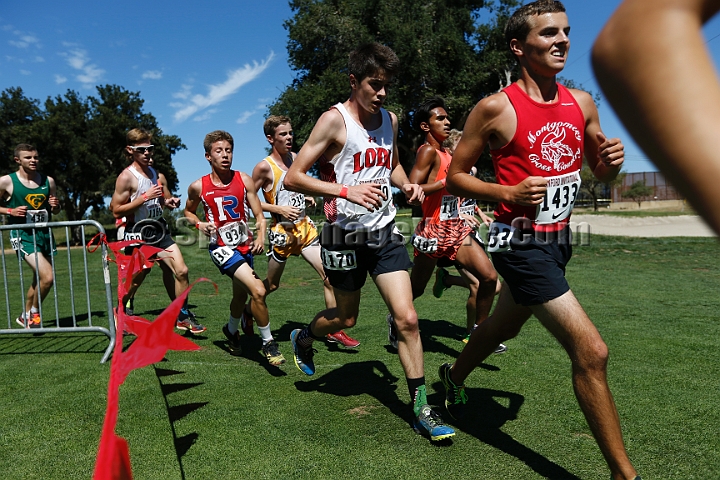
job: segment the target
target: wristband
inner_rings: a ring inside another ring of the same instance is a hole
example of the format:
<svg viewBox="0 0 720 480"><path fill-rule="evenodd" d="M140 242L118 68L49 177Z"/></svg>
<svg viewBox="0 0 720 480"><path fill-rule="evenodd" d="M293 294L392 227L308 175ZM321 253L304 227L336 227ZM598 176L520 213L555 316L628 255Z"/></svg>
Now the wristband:
<svg viewBox="0 0 720 480"><path fill-rule="evenodd" d="M199 226L201 222L197 222L195 225L195 228L199 230L200 228Z"/></svg>
<svg viewBox="0 0 720 480"><path fill-rule="evenodd" d="M444 188L446 185L446 178L444 178L440 180L441 183Z"/></svg>
<svg viewBox="0 0 720 480"><path fill-rule="evenodd" d="M148 200L147 195L146 197L146 193L142 193L141 196L144 202L147 202Z"/></svg>
<svg viewBox="0 0 720 480"><path fill-rule="evenodd" d="M340 192L339 195L340 198L347 199L348 192L348 188L349 188L347 185L343 184Z"/></svg>
<svg viewBox="0 0 720 480"><path fill-rule="evenodd" d="M12 208L8 208L7 210L7 214L8 216L12 216L12 210L13 210Z"/></svg>

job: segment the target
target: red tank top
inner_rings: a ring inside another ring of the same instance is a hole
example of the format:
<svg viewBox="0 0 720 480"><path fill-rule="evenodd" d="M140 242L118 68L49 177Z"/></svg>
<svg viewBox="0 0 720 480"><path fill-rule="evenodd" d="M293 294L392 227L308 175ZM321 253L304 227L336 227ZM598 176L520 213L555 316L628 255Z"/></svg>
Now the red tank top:
<svg viewBox="0 0 720 480"><path fill-rule="evenodd" d="M446 213L451 211L455 212L457 218L458 203L458 199L452 195L444 188L427 196L422 204L423 218L436 222L440 220L441 211ZM452 157L448 152L435 149L440 158L441 163L435 179L428 179L428 183L440 181L446 178Z"/></svg>
<svg viewBox="0 0 720 480"><path fill-rule="evenodd" d="M514 186L529 176L549 177L548 192L543 204L539 206L524 206L502 202L498 204L495 213L496 221L510 225L515 218L522 217L532 220L534 228L539 231L559 231L569 222L569 212L579 192L579 172L581 168L584 148L584 134L585 118L579 105L568 89L558 83L558 101L551 104L541 104L531 99L517 84L513 84L503 90L508 97L516 113L517 128L513 138L508 144L491 152L498 184ZM540 212L543 224L537 223Z"/></svg>
<svg viewBox="0 0 720 480"><path fill-rule="evenodd" d="M247 216L245 209L246 189L239 171L234 171L232 179L229 184L222 186L214 185L209 174L202 177L202 189L201 194L206 220L216 226L217 233L212 236L210 241L211 245L234 247L245 254L249 251L251 236L245 225L244 233L248 236L247 240L237 245L233 245L238 239L237 235L242 233L234 228L238 222L246 223Z"/></svg>

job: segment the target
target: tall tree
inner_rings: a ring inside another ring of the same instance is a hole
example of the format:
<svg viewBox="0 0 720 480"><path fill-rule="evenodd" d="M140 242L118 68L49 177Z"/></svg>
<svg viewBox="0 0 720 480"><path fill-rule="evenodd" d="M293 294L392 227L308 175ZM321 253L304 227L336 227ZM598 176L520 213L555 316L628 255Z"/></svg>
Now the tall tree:
<svg viewBox="0 0 720 480"><path fill-rule="evenodd" d="M509 14L520 2L516 0L400 0L389 2L378 0L290 0L294 16L283 24L289 33L288 50L290 63L296 74L294 81L270 107L270 114L283 114L291 117L299 147L306 140L317 118L331 105L346 98L349 93L347 74L347 59L350 51L365 42L377 41L393 48L400 58L401 70L391 88L386 107L398 116L400 160L407 169L414 163L415 152L424 137L412 128L412 112L417 105L430 96L439 95L444 97L456 127L461 128L467 113L480 98L508 84L515 69L514 62L503 39L502 29ZM484 170L492 170L491 164L486 160Z"/></svg>
<svg viewBox="0 0 720 480"><path fill-rule="evenodd" d="M38 101L27 98L20 87L12 87L0 93L0 176L15 171L17 167L13 161L13 154L15 146L19 143L27 143L27 141L18 139L27 138L28 130L32 124L40 118L42 113Z"/></svg>
<svg viewBox="0 0 720 480"><path fill-rule="evenodd" d="M598 211L598 201L611 189L616 186L622 185L626 174L625 172L620 172L615 179L608 183L604 183L597 179L588 165L584 162L580 173L581 179L581 185L580 190L581 196L589 197L592 201L594 211Z"/></svg>

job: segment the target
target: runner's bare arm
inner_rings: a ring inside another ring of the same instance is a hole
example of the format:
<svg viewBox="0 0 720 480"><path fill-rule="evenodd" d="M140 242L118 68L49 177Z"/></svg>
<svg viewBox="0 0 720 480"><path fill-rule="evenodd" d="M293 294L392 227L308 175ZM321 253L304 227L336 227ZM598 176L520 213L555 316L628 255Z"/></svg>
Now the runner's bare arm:
<svg viewBox="0 0 720 480"><path fill-rule="evenodd" d="M598 180L606 183L612 181L618 174L624 161L624 147L620 139L616 138L607 139L601 130L598 111L592 97L586 92L574 89L570 91L582 109L585 120L585 130L584 147L585 157L589 166Z"/></svg>
<svg viewBox="0 0 720 480"><path fill-rule="evenodd" d="M424 200L425 195L421 187L416 183L411 182L408 178L399 160L399 152L397 146L398 124L396 115L392 112L388 112L390 116L393 128L393 169L391 173L391 183L400 189L405 195L408 201L412 205L420 205Z"/></svg>
<svg viewBox="0 0 720 480"><path fill-rule="evenodd" d="M508 138L506 125L509 121L507 109L512 108L503 92L482 99L472 110L466 122L461 139L456 148L448 171L447 188L449 192L460 197L484 200L500 201L524 205L536 205L542 202L546 189L547 181L542 177L529 177L513 187L485 182L468 174L493 137ZM508 141L513 135L509 135Z"/></svg>
<svg viewBox="0 0 720 480"><path fill-rule="evenodd" d="M240 174L242 179L245 184L246 190L247 201L255 218L256 227L256 231L251 252L254 254L258 254L262 252L266 235L266 223L261 204L256 192L252 178L248 175L242 172Z"/></svg>
<svg viewBox="0 0 720 480"><path fill-rule="evenodd" d="M50 204L51 208L51 213L56 214L60 212L60 204L56 194L57 189L55 181L52 177L48 177L49 191L48 203Z"/></svg>
<svg viewBox="0 0 720 480"><path fill-rule="evenodd" d="M601 32L593 48L592 60L599 84L630 133L647 155L687 198L693 206L710 224L716 232L720 232L720 191L717 187L720 169L715 138L720 130L720 88L713 62L708 54L701 28L704 23L720 10L720 0L625 0Z"/></svg>
<svg viewBox="0 0 720 480"><path fill-rule="evenodd" d="M263 191L272 185L273 179L272 169L268 163L263 160L254 167L252 174L252 181L256 191L257 192ZM283 206L273 205L261 200L260 199L262 210L270 213L279 214L292 221L297 219L301 211L299 208L290 206ZM260 197L258 192L258 198Z"/></svg>
<svg viewBox="0 0 720 480"><path fill-rule="evenodd" d="M437 172L439 164L439 157L434 147L430 145L423 145L417 152L415 164L412 169L409 176L410 182L420 184L426 196L444 189L445 183L441 181L430 181L430 176L432 172Z"/></svg>
<svg viewBox="0 0 720 480"><path fill-rule="evenodd" d="M311 177L307 173L315 162L325 155L331 156L339 153L346 140L345 125L342 116L336 109L331 109L322 115L311 132L310 136L301 149L285 177L285 184L288 189L310 195L321 195L327 197L339 197L344 185L327 182ZM382 191L379 184L368 183L348 187L347 200L362 206L382 206Z"/></svg>
<svg viewBox="0 0 720 480"><path fill-rule="evenodd" d="M172 195L172 192L170 192L166 178L162 173L158 172L158 184L162 185L163 191L162 199L163 205L169 209L174 209L179 207L181 203L180 198Z"/></svg>
<svg viewBox="0 0 720 480"><path fill-rule="evenodd" d="M0 178L0 201L4 203L8 201L12 195L12 181L10 175L5 175ZM3 214L8 215L12 215L11 209L3 206Z"/></svg>
<svg viewBox="0 0 720 480"><path fill-rule="evenodd" d="M208 236L216 229L212 223L208 222L201 222L197 214L197 210L201 202L202 179L199 179L191 183L188 189L188 195L183 213L184 217L189 221L191 225L195 225L198 229Z"/></svg>

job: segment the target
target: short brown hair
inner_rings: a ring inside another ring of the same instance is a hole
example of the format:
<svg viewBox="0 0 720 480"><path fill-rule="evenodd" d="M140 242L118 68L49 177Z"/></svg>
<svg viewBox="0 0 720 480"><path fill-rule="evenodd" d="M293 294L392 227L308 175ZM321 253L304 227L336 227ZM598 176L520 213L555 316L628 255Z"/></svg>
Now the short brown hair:
<svg viewBox="0 0 720 480"><path fill-rule="evenodd" d="M205 152L208 153L211 151L213 143L224 140L229 143L234 150L234 142L233 138L231 134L225 131L219 130L215 130L215 131L208 133L205 137L203 144Z"/></svg>
<svg viewBox="0 0 720 480"><path fill-rule="evenodd" d="M348 68L348 72L354 76L358 82L371 75L382 72L389 77L395 77L399 70L399 60L396 54L391 48L376 42L372 42L360 46L349 54Z"/></svg>
<svg viewBox="0 0 720 480"><path fill-rule="evenodd" d="M139 143L151 143L153 135L145 129L139 128L136 128L129 130L126 136L126 144L129 146L133 146Z"/></svg>
<svg viewBox="0 0 720 480"><path fill-rule="evenodd" d="M559 0L539 0L525 5L514 12L507 22L504 33L506 44L509 48L510 42L514 39L524 41L527 37L531 28L529 21L531 17L551 13L562 13L566 11L564 6Z"/></svg>
<svg viewBox="0 0 720 480"><path fill-rule="evenodd" d="M16 146L14 150L14 158L20 158L20 152L25 151L31 152L33 151L37 151L37 150L33 145L25 143L21 143Z"/></svg>
<svg viewBox="0 0 720 480"><path fill-rule="evenodd" d="M289 117L284 115L270 115L265 121L263 127L264 134L267 136L273 136L277 128L281 125L286 123L290 124L291 122Z"/></svg>

